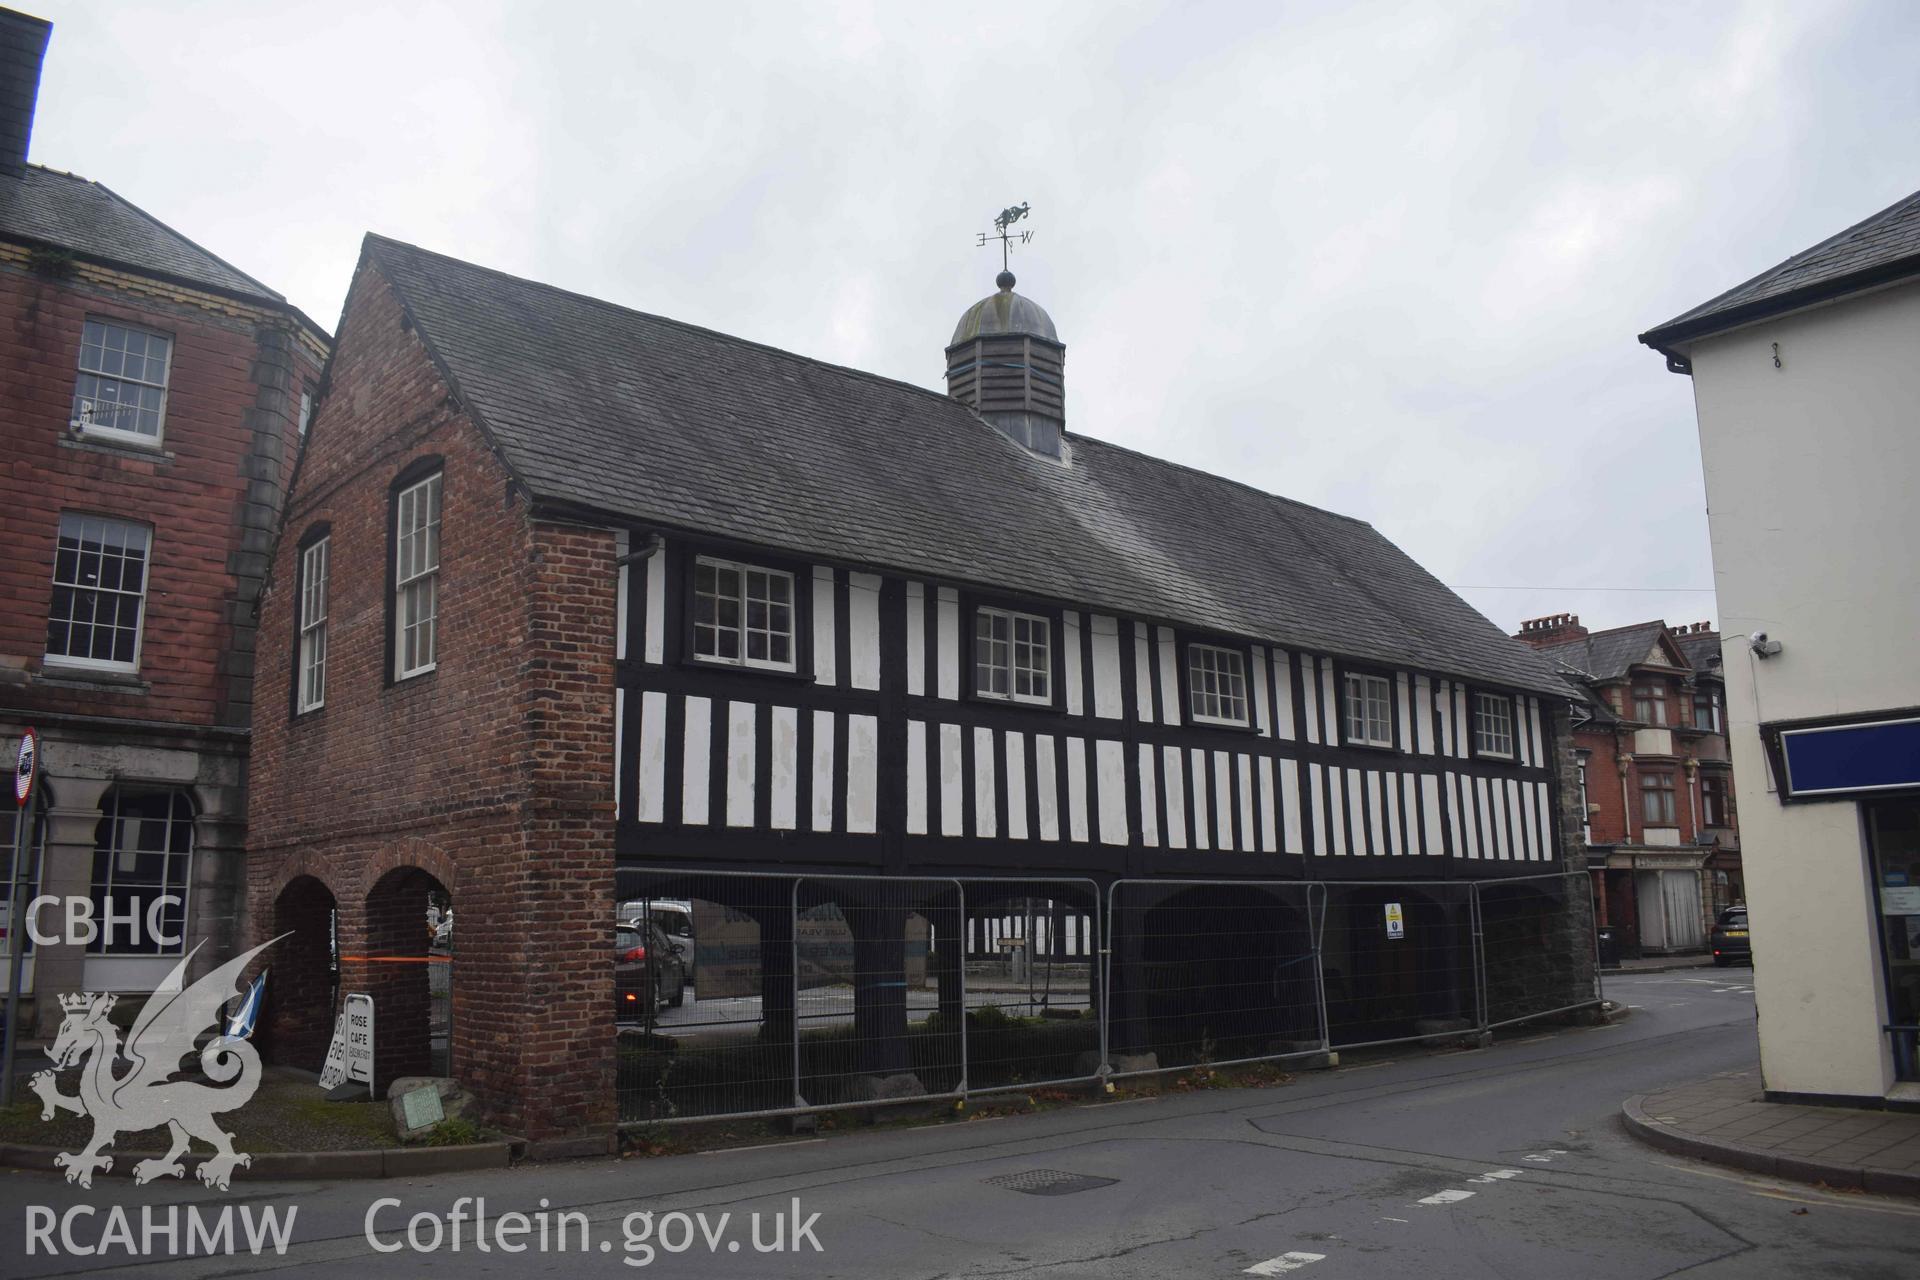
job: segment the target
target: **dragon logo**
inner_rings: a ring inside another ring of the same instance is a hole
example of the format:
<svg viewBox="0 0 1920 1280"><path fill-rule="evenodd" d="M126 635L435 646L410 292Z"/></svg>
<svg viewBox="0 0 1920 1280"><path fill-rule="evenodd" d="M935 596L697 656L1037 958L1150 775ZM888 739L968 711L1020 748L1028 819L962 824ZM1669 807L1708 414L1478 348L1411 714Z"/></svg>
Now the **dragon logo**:
<svg viewBox="0 0 1920 1280"><path fill-rule="evenodd" d="M59 997L66 1016L48 1053L58 1070L84 1063L76 1096L58 1093L54 1071L42 1069L29 1082L42 1101L41 1119L49 1120L60 1110L92 1118L95 1132L82 1152L56 1154L54 1166L66 1169L66 1180L90 1188L94 1171L111 1171L112 1157L102 1154L118 1134L167 1126L172 1148L161 1158L142 1160L133 1169L136 1184L185 1173L180 1158L196 1137L217 1151L200 1165L196 1175L209 1187L227 1190L234 1167L251 1165L250 1155L234 1151L231 1135L213 1120L216 1113L237 1109L251 1099L259 1085L262 1063L249 1041L216 1035L199 1050L201 1071L220 1088L174 1077L202 1031L219 1026L220 1009L239 993L238 978L255 956L280 939L275 938L224 964L188 987L183 979L199 945L183 957L141 1010L124 1045L108 1016L115 1002L114 995L81 993Z"/></svg>

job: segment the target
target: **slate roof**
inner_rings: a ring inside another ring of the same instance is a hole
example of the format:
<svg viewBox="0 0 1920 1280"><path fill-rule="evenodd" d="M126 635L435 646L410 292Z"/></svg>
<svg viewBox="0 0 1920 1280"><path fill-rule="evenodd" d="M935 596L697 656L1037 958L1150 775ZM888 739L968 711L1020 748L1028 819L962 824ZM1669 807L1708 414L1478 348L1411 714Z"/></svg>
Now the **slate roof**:
<svg viewBox="0 0 1920 1280"><path fill-rule="evenodd" d="M1539 647L1538 652L1543 656L1596 681L1624 679L1632 666L1641 664L1666 628L1663 620L1600 631L1556 645Z"/></svg>
<svg viewBox="0 0 1920 1280"><path fill-rule="evenodd" d="M1573 695L1592 724L1607 726L1618 723L1619 719L1605 699L1599 696L1585 678L1569 670L1562 670L1561 675L1563 680L1573 691Z"/></svg>
<svg viewBox="0 0 1920 1280"><path fill-rule="evenodd" d="M21 177L0 177L0 238L63 248L89 260L124 267L229 294L283 304L283 296L225 262L98 183L43 166L29 165Z"/></svg>
<svg viewBox="0 0 1920 1280"><path fill-rule="evenodd" d="M1660 349L1741 324L1898 279L1920 275L1920 191L1642 335L1641 342Z"/></svg>
<svg viewBox="0 0 1920 1280"><path fill-rule="evenodd" d="M44 55L51 32L51 23L8 9L0 8L0 175L17 176L25 167Z"/></svg>
<svg viewBox="0 0 1920 1280"><path fill-rule="evenodd" d="M595 300L370 235L362 253L389 282L454 389L533 497L649 526L714 535L784 551L1134 614L1217 633L1457 675L1564 697L1553 668L1456 596L1367 524L1078 434L1063 462L1031 454L946 395Z"/></svg>
<svg viewBox="0 0 1920 1280"><path fill-rule="evenodd" d="M1690 666L1698 672L1708 672L1718 666L1723 658L1722 637L1717 633L1689 633L1673 635L1673 639L1687 659Z"/></svg>

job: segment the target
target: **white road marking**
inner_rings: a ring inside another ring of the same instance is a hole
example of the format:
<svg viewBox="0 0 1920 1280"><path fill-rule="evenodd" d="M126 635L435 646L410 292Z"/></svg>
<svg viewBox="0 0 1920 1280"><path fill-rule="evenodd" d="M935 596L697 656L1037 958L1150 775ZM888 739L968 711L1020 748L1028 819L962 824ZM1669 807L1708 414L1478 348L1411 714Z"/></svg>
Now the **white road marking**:
<svg viewBox="0 0 1920 1280"><path fill-rule="evenodd" d="M1530 1154L1523 1157L1524 1161L1539 1163L1551 1163L1551 1157L1546 1155L1536 1154Z"/></svg>
<svg viewBox="0 0 1920 1280"><path fill-rule="evenodd" d="M1472 1197L1478 1193L1472 1191L1453 1189L1448 1189L1431 1196L1420 1199L1417 1203L1424 1205L1442 1205L1455 1203Z"/></svg>
<svg viewBox="0 0 1920 1280"><path fill-rule="evenodd" d="M1393 1217L1386 1217L1382 1220L1405 1224L1409 1222L1410 1220Z"/></svg>
<svg viewBox="0 0 1920 1280"><path fill-rule="evenodd" d="M1326 1255L1295 1251L1256 1264L1246 1269L1244 1274L1259 1276L1276 1276L1296 1271L1310 1263L1324 1260Z"/></svg>
<svg viewBox="0 0 1920 1280"><path fill-rule="evenodd" d="M1508 1179L1522 1175L1525 1171L1514 1169L1503 1169L1490 1171L1484 1175L1469 1180L1476 1183L1490 1183L1495 1181Z"/></svg>

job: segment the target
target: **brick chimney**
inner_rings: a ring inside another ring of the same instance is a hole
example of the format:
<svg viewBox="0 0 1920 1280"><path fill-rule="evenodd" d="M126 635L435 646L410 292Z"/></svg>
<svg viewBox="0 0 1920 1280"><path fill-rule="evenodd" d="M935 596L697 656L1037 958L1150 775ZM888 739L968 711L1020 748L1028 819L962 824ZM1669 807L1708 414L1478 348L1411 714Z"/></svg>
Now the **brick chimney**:
<svg viewBox="0 0 1920 1280"><path fill-rule="evenodd" d="M1551 646L1586 637L1590 633L1581 624L1578 615L1562 613L1524 621L1520 632L1514 637L1536 647Z"/></svg>
<svg viewBox="0 0 1920 1280"><path fill-rule="evenodd" d="M17 178L24 175L42 65L52 24L11 10L0 9L0 176Z"/></svg>

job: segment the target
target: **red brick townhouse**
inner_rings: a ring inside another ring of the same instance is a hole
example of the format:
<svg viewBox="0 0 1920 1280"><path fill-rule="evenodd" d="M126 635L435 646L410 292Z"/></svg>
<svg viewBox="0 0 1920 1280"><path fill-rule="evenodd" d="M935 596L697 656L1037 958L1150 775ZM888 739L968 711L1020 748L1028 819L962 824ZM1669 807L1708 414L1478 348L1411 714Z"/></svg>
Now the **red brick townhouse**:
<svg viewBox="0 0 1920 1280"><path fill-rule="evenodd" d="M1583 699L1572 733L1587 818L1583 830L1596 890L1599 923L1615 925L1625 950L1652 954L1703 951L1717 911L1744 898L1734 784L1727 735L1720 635L1706 622L1671 629L1660 620L1590 633L1574 615L1560 614L1527 621L1517 636L1556 662Z"/></svg>
<svg viewBox="0 0 1920 1280"><path fill-rule="evenodd" d="M3 10L0 14L0 457L0 584L0 739L11 771L14 747L28 725L41 733L44 786L27 875L28 893L93 899L96 920L140 914L141 930L29 948L25 977L42 1033L59 1021L54 995L75 990L149 992L184 950L206 940L199 964L230 954L240 937L244 895L244 776L252 702L254 607L303 415L326 352L327 336L273 291L94 181L25 162L47 23ZM160 896L173 896L159 939L145 932L147 908Z"/></svg>
<svg viewBox="0 0 1920 1280"><path fill-rule="evenodd" d="M497 1119L537 1139L615 1120L612 923L617 878L649 867L792 876L975 877L976 899L1004 876L1210 880L1229 903L1252 880L1450 881L1584 870L1584 851L1566 842L1568 688L1550 664L1478 615L1368 525L1066 431L1062 345L1048 316L1003 277L946 344L947 395L823 363L368 236L363 248L263 599L249 844L255 934L284 933L268 1027L273 1053L314 1064L325 1049L327 925L337 917L344 981L375 996L378 1080L428 1065L425 902L444 891L457 912L450 1067ZM903 1072L906 980L896 907L847 921L862 980L851 996L859 1072ZM1327 926L1338 999L1370 982L1403 984L1406 1016L1446 1016L1428 951L1351 946L1344 916ZM794 939L780 901L725 900L779 949ZM1261 991L1313 973L1266 955ZM1399 887L1414 932L1441 910ZM767 963L761 991L770 1026L784 993ZM1565 932L1563 979L1575 986L1580 943ZM1548 971L1544 924L1522 960ZM1213 965L1193 941L1171 963ZM1380 902L1354 909L1383 938Z"/></svg>

